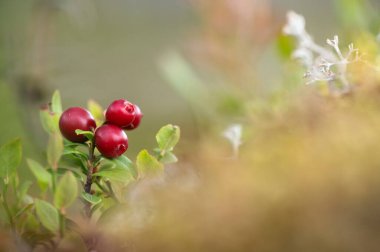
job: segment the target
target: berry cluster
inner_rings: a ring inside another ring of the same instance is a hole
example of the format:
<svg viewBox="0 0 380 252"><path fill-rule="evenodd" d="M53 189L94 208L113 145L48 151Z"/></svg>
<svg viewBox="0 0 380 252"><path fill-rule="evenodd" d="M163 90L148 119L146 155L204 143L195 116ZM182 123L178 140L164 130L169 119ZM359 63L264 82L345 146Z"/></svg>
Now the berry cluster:
<svg viewBox="0 0 380 252"><path fill-rule="evenodd" d="M82 143L86 142L87 138L83 135L76 134L77 129L85 131L95 131L94 138L95 146L104 157L113 158L120 156L128 149L128 139L126 133L122 130L132 130L138 127L141 121L143 114L138 106L124 99L120 99L111 103L105 112L105 123L101 126L97 128L96 122L90 112L80 107L72 107L64 111L61 116L59 122L59 127L62 134L66 139L73 142Z"/></svg>

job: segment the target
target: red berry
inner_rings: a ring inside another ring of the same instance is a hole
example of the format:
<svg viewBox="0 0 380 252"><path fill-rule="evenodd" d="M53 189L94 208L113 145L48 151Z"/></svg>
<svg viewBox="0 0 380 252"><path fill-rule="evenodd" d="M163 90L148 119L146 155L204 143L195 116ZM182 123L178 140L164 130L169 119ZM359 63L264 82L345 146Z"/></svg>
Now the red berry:
<svg viewBox="0 0 380 252"><path fill-rule="evenodd" d="M126 127L124 128L127 130L132 130L138 127L140 123L143 116L143 115L140 109L137 105L133 105L135 106L135 119Z"/></svg>
<svg viewBox="0 0 380 252"><path fill-rule="evenodd" d="M111 103L106 111L105 118L106 116L106 121L111 124L113 124L122 128L127 127L128 125L132 123L135 118L135 106L131 103L126 100L122 99L118 99Z"/></svg>
<svg viewBox="0 0 380 252"><path fill-rule="evenodd" d="M114 158L119 156L123 154L127 150L128 146L128 140L127 136L123 130L119 127L111 124L107 124L98 128L95 132L95 143L96 147L103 156L109 158Z"/></svg>
<svg viewBox="0 0 380 252"><path fill-rule="evenodd" d="M82 143L88 140L84 135L77 135L74 131L78 129L86 131L90 131L96 128L96 124L94 119L90 112L80 107L73 107L64 111L61 116L59 122L59 127L61 132L64 137L70 141L75 142Z"/></svg>

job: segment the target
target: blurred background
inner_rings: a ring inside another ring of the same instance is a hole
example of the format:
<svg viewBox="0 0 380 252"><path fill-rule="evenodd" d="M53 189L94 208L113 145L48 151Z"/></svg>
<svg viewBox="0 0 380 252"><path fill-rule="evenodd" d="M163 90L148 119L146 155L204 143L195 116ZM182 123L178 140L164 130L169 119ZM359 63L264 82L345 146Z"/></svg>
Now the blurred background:
<svg viewBox="0 0 380 252"><path fill-rule="evenodd" d="M244 27L244 18L250 19L257 5L261 16L256 23L265 27L253 27L247 34L253 38L252 42L260 45L253 50L261 50L260 55L256 54L254 60L258 70L255 74L255 82L260 78L270 82L277 82L281 75L274 75L273 69L278 68L272 48L274 43L270 36L277 36L284 21L286 11L293 10L304 14L307 18L307 28L313 31L317 41L323 41L326 37L334 35L339 24L339 2L347 2L355 5L356 1L304 0L243 1L239 3L232 1L221 1L228 4L220 4L216 1L174 0L112 0L108 1L40 0L2 0L0 4L0 42L1 118L8 118L1 123L0 143L19 135L24 136L40 148L44 147L45 139L38 121L38 107L48 101L53 90L58 89L62 92L64 106L85 106L88 99L94 99L105 107L113 100L122 97L141 105L145 115L141 129L130 134L131 144L130 151L132 155L143 146L153 146L153 135L160 125L170 122L181 125L184 135L190 138L197 135L194 115L188 101L168 83L160 68L163 58L174 51L185 52L194 63L194 58L205 52L198 44L214 43L205 41L213 36L226 36L222 34L211 35L210 31L219 25L225 25L227 33L239 21ZM234 15L241 15L241 19L230 20ZM230 11L223 7L229 5L233 7ZM246 84L253 86L251 78ZM233 26L223 24L223 20ZM245 67L253 69L253 64Z"/></svg>
<svg viewBox="0 0 380 252"><path fill-rule="evenodd" d="M142 124L137 130L128 134L130 145L127 155L133 160L139 149L154 147L154 135L163 124L172 123L181 126L181 140L177 152L180 162L167 170L164 188L159 180L138 184L126 197L132 204L120 215L115 213L104 229L123 244L133 239L140 251L365 251L379 251L380 217L380 159L378 154L380 139L380 77L378 68L380 61L380 46L376 38L380 31L380 0L110 0L0 0L0 144L18 136L23 138L26 155L42 159L47 139L39 123L39 107L48 102L54 89L60 89L64 107L85 106L89 99L94 99L105 108L114 99L125 98L139 105L144 113ZM296 42L281 33L289 9L305 16L307 30L318 44L325 45L326 39L338 34L343 47L352 42L367 56L367 63L350 69L349 79L355 87L355 93L342 97L330 97L323 89L323 85L305 86L303 76L305 69L290 58ZM225 129L235 122L243 126L240 159L233 159L230 143L221 135Z"/></svg>

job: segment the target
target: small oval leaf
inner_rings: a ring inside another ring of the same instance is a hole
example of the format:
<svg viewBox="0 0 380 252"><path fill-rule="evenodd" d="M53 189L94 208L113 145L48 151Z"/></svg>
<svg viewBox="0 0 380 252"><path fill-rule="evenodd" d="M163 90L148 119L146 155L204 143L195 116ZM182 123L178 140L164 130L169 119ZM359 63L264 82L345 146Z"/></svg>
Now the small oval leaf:
<svg viewBox="0 0 380 252"><path fill-rule="evenodd" d="M51 134L49 139L47 153L47 159L49 164L53 169L57 169L58 165L58 163L62 155L64 148L62 135L61 137L60 133L54 133L52 134Z"/></svg>
<svg viewBox="0 0 380 252"><path fill-rule="evenodd" d="M52 177L51 175L42 165L35 161L31 159L27 159L27 163L34 176L36 177L37 181L38 184L41 190L44 191L50 186L52 181Z"/></svg>
<svg viewBox="0 0 380 252"><path fill-rule="evenodd" d="M56 208L49 203L45 201L36 199L35 202L35 207L37 216L40 221L44 227L53 232L57 232L59 228L59 214Z"/></svg>
<svg viewBox="0 0 380 252"><path fill-rule="evenodd" d="M163 165L153 156L149 154L147 150L143 150L138 154L137 158L137 162L136 160L139 176L141 178L152 175L155 175L160 173L163 172Z"/></svg>
<svg viewBox="0 0 380 252"><path fill-rule="evenodd" d="M54 197L54 203L56 207L60 209L62 208L66 208L68 207L74 202L78 195L78 187L76 179L72 172L66 172L59 181L56 190Z"/></svg>
<svg viewBox="0 0 380 252"><path fill-rule="evenodd" d="M170 124L165 126L160 129L156 136L156 138L159 148L163 151L171 151L178 142L180 138L180 127L176 126Z"/></svg>

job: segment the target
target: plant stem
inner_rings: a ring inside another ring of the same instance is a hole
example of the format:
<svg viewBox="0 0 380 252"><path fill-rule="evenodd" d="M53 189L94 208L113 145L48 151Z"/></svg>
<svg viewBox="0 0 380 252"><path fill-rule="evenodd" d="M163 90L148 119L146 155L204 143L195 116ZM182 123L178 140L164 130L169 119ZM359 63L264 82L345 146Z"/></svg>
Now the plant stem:
<svg viewBox="0 0 380 252"><path fill-rule="evenodd" d="M61 238L63 238L65 233L65 218L63 213L61 211L59 214L59 218L60 234Z"/></svg>
<svg viewBox="0 0 380 252"><path fill-rule="evenodd" d="M84 191L89 194L91 194L91 188L93 181L93 177L92 177L94 170L95 166L94 165L95 158L94 153L95 145L94 140L92 140L89 147L89 159L87 165L87 177L86 182L84 186ZM86 216L89 218L91 218L91 203L86 201L85 210Z"/></svg>
<svg viewBox="0 0 380 252"><path fill-rule="evenodd" d="M56 188L56 182L57 178L56 174L56 170L52 169L52 188L53 194L55 194Z"/></svg>

